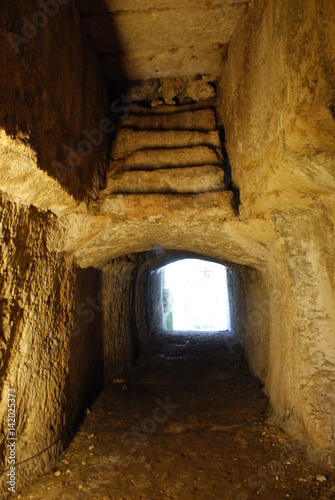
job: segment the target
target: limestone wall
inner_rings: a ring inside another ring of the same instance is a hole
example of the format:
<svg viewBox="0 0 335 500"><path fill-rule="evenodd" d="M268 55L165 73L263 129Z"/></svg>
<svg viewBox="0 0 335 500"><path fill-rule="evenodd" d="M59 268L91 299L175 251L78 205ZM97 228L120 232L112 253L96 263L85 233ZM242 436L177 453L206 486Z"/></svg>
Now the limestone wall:
<svg viewBox="0 0 335 500"><path fill-rule="evenodd" d="M1 204L2 253L0 290L1 310L0 353L1 387L0 410L0 452L1 468L7 468L8 449L5 440L8 436L8 388L15 389L16 411L15 434L17 438L16 447L17 480L19 485L48 469L56 460L59 452L67 441L78 415L101 384L99 369L101 361L100 343L98 337L100 329L98 317L88 325L80 316L76 315L84 296L93 295L100 282L97 273L78 270L71 260L64 258L55 248L54 241L61 241L64 230L52 213L42 213L33 207L20 207L2 195ZM5 484L6 476L1 476L1 485Z"/></svg>
<svg viewBox="0 0 335 500"><path fill-rule="evenodd" d="M27 0L3 0L1 9L0 58L2 73L0 85L0 126L7 134L19 137L36 152L39 168L48 173L78 199L84 199L96 194L103 179L108 159L108 135L105 130L110 124L103 120L111 117L97 56L83 29L75 0L65 0L52 2Z"/></svg>
<svg viewBox="0 0 335 500"><path fill-rule="evenodd" d="M73 312L73 320L66 332L71 336L69 357L68 378L68 392L69 398L67 412L72 423L76 422L82 415L82 410L89 406L103 386L104 349L103 328L103 310L102 306L103 276L101 271L93 268L82 269L77 268L74 287L75 306Z"/></svg>
<svg viewBox="0 0 335 500"><path fill-rule="evenodd" d="M245 341L246 355L254 372L263 379L275 412L285 427L307 442L314 456L333 466L335 462L334 433L335 321L334 212L334 176L335 144L334 99L335 77L334 66L335 44L334 15L330 1L276 1L268 0L249 4L244 20L232 38L224 66L219 90L221 119L225 126L226 146L231 165L234 184L240 189L240 219L248 227L254 220L258 227L262 224L275 234L268 263L259 268L260 275L244 270L238 273L242 289L243 318L245 322L263 305L269 312L264 331L262 327ZM262 337L269 332L267 363Z"/></svg>
<svg viewBox="0 0 335 500"><path fill-rule="evenodd" d="M137 331L139 339L140 351L145 350L148 346L152 333L150 325L150 318L147 299L147 295L149 283L150 268L148 268L148 258L146 254L144 262L140 265L137 271L135 298L135 302L134 306L135 310Z"/></svg>
<svg viewBox="0 0 335 500"><path fill-rule="evenodd" d="M146 300L148 309L149 325L148 332L150 336L160 331L163 327L163 314L162 291L162 283L161 281L162 277L161 270L156 270L151 272L148 278L148 283L146 296Z"/></svg>
<svg viewBox="0 0 335 500"><path fill-rule="evenodd" d="M7 405L8 388L14 388L16 396L16 437L17 488L52 466L71 434L75 423L102 385L103 372L102 312L86 301L97 296L102 286L101 272L93 269L79 269L73 259L64 253L66 224L59 217L72 211L84 214L86 206L77 202L95 196L103 179L108 155L108 134L97 132L93 138L90 131L99 129L101 120L110 116L106 96L96 55L82 28L75 1L52 2L56 10L41 7L49 2L18 1L12 2L4 0L1 7L0 54L2 73L0 85L0 172L1 270L0 293L1 315L0 346L1 393L0 402L0 470L7 467L8 450L4 439L8 436ZM4 492L6 476L2 475L0 479Z"/></svg>
<svg viewBox="0 0 335 500"><path fill-rule="evenodd" d="M113 376L120 375L124 369L131 365L135 360L138 354L140 342L136 320L135 303L137 268L138 260L136 255L132 256L128 256L113 260L103 269L103 284L102 293L103 315L104 363L104 379L107 383Z"/></svg>
<svg viewBox="0 0 335 500"><path fill-rule="evenodd" d="M268 374L269 354L269 317L270 311L268 293L267 287L261 272L255 269L239 266L235 266L227 269L227 282L229 293L229 301L231 324L231 331L238 339L245 350L245 354L252 372L264 383Z"/></svg>

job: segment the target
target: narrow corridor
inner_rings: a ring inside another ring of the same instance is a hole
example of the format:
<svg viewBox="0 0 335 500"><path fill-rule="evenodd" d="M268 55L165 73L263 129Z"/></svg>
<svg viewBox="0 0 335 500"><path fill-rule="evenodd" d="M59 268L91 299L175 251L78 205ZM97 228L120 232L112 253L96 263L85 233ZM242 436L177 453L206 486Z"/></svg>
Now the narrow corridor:
<svg viewBox="0 0 335 500"><path fill-rule="evenodd" d="M149 350L141 355L135 367L106 387L89 410L78 433L54 470L22 493L20 498L41 499L174 499L224 499L245 500L254 498L275 499L335 498L334 478L314 466L308 466L303 450L271 421L269 406L258 382L250 374L240 345L229 334L217 333L203 335L192 333L169 334L156 337Z"/></svg>

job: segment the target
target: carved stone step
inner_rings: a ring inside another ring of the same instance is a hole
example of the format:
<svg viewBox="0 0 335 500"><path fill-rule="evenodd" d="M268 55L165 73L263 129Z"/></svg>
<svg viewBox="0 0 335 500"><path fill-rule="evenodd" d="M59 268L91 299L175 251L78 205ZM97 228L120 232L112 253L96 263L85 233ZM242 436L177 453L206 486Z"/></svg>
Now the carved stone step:
<svg viewBox="0 0 335 500"><path fill-rule="evenodd" d="M131 129L120 129L112 146L112 159L116 160L124 158L137 151L145 149L164 148L170 149L197 146L208 146L220 150L221 144L218 131L203 132L195 131L177 131L173 130L167 131L155 131L151 130L135 131Z"/></svg>
<svg viewBox="0 0 335 500"><path fill-rule="evenodd" d="M192 166L212 165L217 166L222 166L222 158L221 153L205 146L194 146L196 147L173 149L148 149L135 152L123 160L111 162L111 173L129 170L151 170L165 168L172 168Z"/></svg>
<svg viewBox="0 0 335 500"><path fill-rule="evenodd" d="M131 171L115 174L108 179L107 188L101 193L105 196L122 193L128 194L161 193L200 193L224 189L224 175L223 171L220 167L210 166L204 166L202 167L192 167L167 169L152 171Z"/></svg>
<svg viewBox="0 0 335 500"><path fill-rule="evenodd" d="M196 103L180 105L172 106L174 105L161 105L153 107L146 107L142 105L138 105L136 104L131 107L131 114L142 115L154 115L171 114L189 111L192 111L204 109L215 108L218 102L216 97L205 100Z"/></svg>
<svg viewBox="0 0 335 500"><path fill-rule="evenodd" d="M229 191L214 191L197 194L170 194L158 193L145 195L139 194L121 194L106 196L102 196L103 190L95 208L102 215L110 217L112 224L112 235L115 224L118 220L122 220L122 223L135 221L136 225L141 220L147 221L149 224L165 224L166 221L179 221L181 229L185 224L185 220L190 221L191 224L199 220L208 221L209 219L220 225L225 220L236 219L232 203L233 193Z"/></svg>
<svg viewBox="0 0 335 500"><path fill-rule="evenodd" d="M190 111L178 113L159 115L151 115L147 116L135 115L130 115L122 119L120 123L122 128L131 128L137 130L187 130L206 131L215 130L216 126L216 120L214 111L211 109L206 109L204 110Z"/></svg>

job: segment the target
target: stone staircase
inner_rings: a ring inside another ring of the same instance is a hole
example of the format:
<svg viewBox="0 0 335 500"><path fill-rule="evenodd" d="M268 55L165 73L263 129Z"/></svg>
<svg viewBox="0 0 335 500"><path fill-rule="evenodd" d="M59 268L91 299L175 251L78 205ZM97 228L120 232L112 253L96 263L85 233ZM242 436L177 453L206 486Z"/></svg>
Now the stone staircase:
<svg viewBox="0 0 335 500"><path fill-rule="evenodd" d="M134 108L129 115L120 122L112 148L112 157L107 175L106 187L101 193L103 197L120 194L197 194L224 190L224 176L220 137L217 129L215 113L213 109L203 104L203 110L198 104L178 107L166 106L152 109L141 107Z"/></svg>

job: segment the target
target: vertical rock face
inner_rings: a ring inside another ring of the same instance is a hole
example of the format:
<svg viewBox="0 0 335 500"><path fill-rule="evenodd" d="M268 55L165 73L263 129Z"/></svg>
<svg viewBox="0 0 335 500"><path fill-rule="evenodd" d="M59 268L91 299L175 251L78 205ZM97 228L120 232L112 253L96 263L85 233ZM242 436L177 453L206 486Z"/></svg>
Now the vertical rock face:
<svg viewBox="0 0 335 500"><path fill-rule="evenodd" d="M148 78L179 77L209 74L220 75L221 62L231 35L245 9L244 2L233 2L229 0L203 0L178 2L174 0L167 0L163 2L151 1L118 1L96 2L89 0L80 0L78 3L84 24L100 56L104 76L107 81L143 80Z"/></svg>
<svg viewBox="0 0 335 500"><path fill-rule="evenodd" d="M0 85L0 191L1 255L0 306L1 310L0 343L1 396L0 401L0 450L1 470L8 467L8 450L5 440L8 436L8 388L16 389L16 438L17 487L45 471L54 463L65 444L81 411L102 383L102 337L101 313L83 316L83 308L90 309L85 299L96 296L101 283L99 270L79 270L73 260L64 256L64 223L56 216L77 208L78 201L92 197L98 190L109 157L107 134L98 132L91 136L90 132L99 128L101 120L109 117L109 108L97 58L84 33L74 2L53 2L55 10L48 14L36 1L2 2L0 57L3 74ZM88 141L89 152L77 149L82 141ZM6 477L1 477L1 491L7 491ZM88 94L91 98L89 105L85 104Z"/></svg>
<svg viewBox="0 0 335 500"><path fill-rule="evenodd" d="M93 48L86 36L74 1L49 2L55 6L46 6L46 10L39 4L31 0L3 0L1 12L1 32L0 55L1 67L4 69L0 84L0 125L9 135L24 136L37 153L39 168L61 183L64 188L77 199L86 199L92 196L98 191L108 160L108 135L105 128L111 127L109 107L98 61ZM49 4L43 1L42 5Z"/></svg>
<svg viewBox="0 0 335 500"><path fill-rule="evenodd" d="M15 420L17 483L19 489L30 479L48 470L55 462L70 438L78 418L110 377L122 372L136 357L140 343L146 342L146 330L136 333L135 300L139 316L138 321L146 321L139 315L144 314L144 287L137 283L137 268L144 257L133 256L117 259L105 267L102 271L92 268L78 269L72 259L64 257L60 251L65 232L62 224L53 214L40 211L33 207L20 207L1 195L0 206L0 221L2 238L1 257L0 305L1 309L0 338L0 372L1 376L0 423L1 428L0 457L3 469L7 469L9 454L6 440L8 436L8 389L15 389ZM6 476L1 476L1 491L7 491Z"/></svg>
<svg viewBox="0 0 335 500"><path fill-rule="evenodd" d="M335 80L334 75L334 16L330 12L332 2L326 1L320 6L318 2L277 2L268 1L250 6L239 31L232 38L219 89L221 114L226 134L226 145L232 168L233 181L240 191L240 219L269 222L277 234L268 265L261 270L261 278L257 284L252 273L239 273L244 289L242 296L246 353L254 372L264 380L275 411L286 427L309 442L311 450L330 466L335 464L334 433L334 400L335 354L334 324L335 316L334 291L335 276L334 259L334 194L335 126L333 110ZM261 324L265 318L269 338ZM267 359L259 354L267 349ZM248 321L253 313L256 321Z"/></svg>
<svg viewBox="0 0 335 500"><path fill-rule="evenodd" d="M148 293L155 294L156 290L150 286L150 275L152 260L148 252L132 254L114 259L105 266L102 271L103 279L102 296L103 318L104 382L109 383L112 377L120 374L136 360L140 351L147 347L148 342L154 331L151 327L150 318L151 314L152 296L148 297Z"/></svg>
<svg viewBox="0 0 335 500"><path fill-rule="evenodd" d="M103 287L102 291L103 301L104 328L103 332L104 338L104 361L105 369L104 376L105 382L110 381L111 377L119 374L136 359L139 349L139 338L136 324L135 311L135 299L137 275L138 258L135 256L116 259L109 263L103 270Z"/></svg>
<svg viewBox="0 0 335 500"><path fill-rule="evenodd" d="M70 337L69 363L67 381L66 432L71 435L71 426L88 406L102 387L103 383L104 349L103 326L103 276L101 271L93 268L82 269L76 268L74 288L74 304L72 308L72 320L67 326L67 333Z"/></svg>
<svg viewBox="0 0 335 500"><path fill-rule="evenodd" d="M269 324L270 314L267 284L264 280L264 276L262 272L248 267L240 266L235 266L227 270L229 294L231 325L232 331L236 334L244 348L247 360L252 371L260 380L265 381L269 368L269 341L270 337Z"/></svg>
<svg viewBox="0 0 335 500"><path fill-rule="evenodd" d="M2 234L0 296L2 313L1 318L0 345L1 394L0 405L1 439L0 445L1 461L7 466L8 450L5 439L8 435L7 423L8 389L15 389L16 409L15 434L17 438L16 454L17 462L27 460L45 450L40 457L30 460L20 467L20 472L17 477L21 484L30 476L41 472L43 467L56 459L65 439L64 430L73 424L82 403L80 393L87 395L79 380L74 377L71 383L77 390L72 393L72 401L69 400L70 353L73 358L71 362L80 366L80 360L76 352L71 352L71 328L75 298L76 269L72 262L61 256L54 248L54 241L62 239L63 231L54 215L40 212L36 209L19 207L2 196L0 217ZM6 477L2 475L1 480L4 492ZM71 412L71 405L77 407L75 412Z"/></svg>

